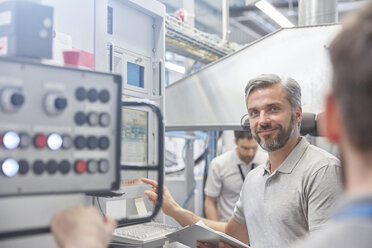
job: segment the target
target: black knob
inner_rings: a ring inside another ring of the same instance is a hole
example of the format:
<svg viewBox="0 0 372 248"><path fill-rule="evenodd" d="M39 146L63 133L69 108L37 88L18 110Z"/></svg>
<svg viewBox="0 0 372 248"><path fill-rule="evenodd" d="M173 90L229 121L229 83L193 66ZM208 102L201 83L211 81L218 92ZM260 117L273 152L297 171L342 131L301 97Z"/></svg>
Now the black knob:
<svg viewBox="0 0 372 248"><path fill-rule="evenodd" d="M62 110L66 108L67 104L67 99L63 97L58 97L55 99L55 103L54 104L56 109L58 110Z"/></svg>
<svg viewBox="0 0 372 248"><path fill-rule="evenodd" d="M70 171L71 167L70 161L69 163L67 160L62 160L59 165L59 170L62 174L66 174Z"/></svg>
<svg viewBox="0 0 372 248"><path fill-rule="evenodd" d="M96 89L90 89L88 92L87 96L89 101L92 102L94 102L98 100L98 93Z"/></svg>
<svg viewBox="0 0 372 248"><path fill-rule="evenodd" d="M36 160L33 165L33 170L35 174L39 175L43 173L45 169L45 164L40 160Z"/></svg>
<svg viewBox="0 0 372 248"><path fill-rule="evenodd" d="M6 86L0 90L0 100L1 98L0 105L1 109L6 112L9 113L15 112L19 110L24 103L25 99L25 98L22 92L22 89L20 88L10 86L8 87Z"/></svg>
<svg viewBox="0 0 372 248"><path fill-rule="evenodd" d="M80 111L76 113L74 119L76 124L78 125L82 125L84 124L86 120L86 115L82 112Z"/></svg>
<svg viewBox="0 0 372 248"><path fill-rule="evenodd" d="M109 145L109 139L106 137L100 137L99 140L99 147L101 150L105 150L108 149Z"/></svg>
<svg viewBox="0 0 372 248"><path fill-rule="evenodd" d="M108 90L105 89L99 92L99 100L103 103L105 103L109 101L110 99L110 92L109 94Z"/></svg>
<svg viewBox="0 0 372 248"><path fill-rule="evenodd" d="M75 139L74 143L76 148L79 150L80 150L86 147L86 141L85 137L81 136L77 136Z"/></svg>
<svg viewBox="0 0 372 248"><path fill-rule="evenodd" d="M19 169L18 173L22 175L26 174L29 170L29 163L25 160L20 160L19 163Z"/></svg>
<svg viewBox="0 0 372 248"><path fill-rule="evenodd" d="M76 98L78 101L82 101L85 100L87 93L85 89L81 87L80 87L76 89L75 94Z"/></svg>
<svg viewBox="0 0 372 248"><path fill-rule="evenodd" d="M63 93L62 92L54 91L50 91L45 95L44 104L44 108L47 114L51 116L55 116L61 114L66 107L67 105L67 100Z"/></svg>
<svg viewBox="0 0 372 248"><path fill-rule="evenodd" d="M24 96L20 93L14 93L11 97L11 102L15 107L19 107L23 105L24 101Z"/></svg>
<svg viewBox="0 0 372 248"><path fill-rule="evenodd" d="M53 174L57 172L58 168L58 163L54 160L50 160L46 165L46 170L47 170L49 174Z"/></svg>

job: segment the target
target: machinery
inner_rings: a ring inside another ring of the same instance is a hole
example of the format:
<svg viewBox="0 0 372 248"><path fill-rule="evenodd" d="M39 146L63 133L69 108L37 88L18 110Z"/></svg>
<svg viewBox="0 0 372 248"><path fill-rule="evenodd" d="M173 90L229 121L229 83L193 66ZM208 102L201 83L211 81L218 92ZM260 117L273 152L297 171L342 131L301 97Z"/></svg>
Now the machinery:
<svg viewBox="0 0 372 248"><path fill-rule="evenodd" d="M0 124L2 147L0 152L2 177L0 181L0 196L78 192L113 190L119 188L119 174L120 138L116 135L120 130L120 97L121 77L116 75L77 70L69 68L46 66L30 63L7 60L0 60L0 93L1 101Z"/></svg>
<svg viewBox="0 0 372 248"><path fill-rule="evenodd" d="M113 0L75 1L41 0L41 4L53 7L53 57L45 56L43 60L1 59L0 82L0 133L1 137L0 154L1 165L0 186L0 247L56 247L51 235L37 235L11 239L24 234L40 234L48 232L50 220L56 211L79 204L95 204L102 213L115 217L122 226L154 219L160 207L160 197L155 207L144 198L143 191L148 188L138 180L143 176L157 180L161 186L163 179L163 146L164 128L162 118L164 106L164 23L165 7L156 1ZM54 66L63 64L63 54L65 50L79 51L78 69ZM158 215L155 220L162 222L164 216ZM141 207L147 208L144 212L138 212Z"/></svg>

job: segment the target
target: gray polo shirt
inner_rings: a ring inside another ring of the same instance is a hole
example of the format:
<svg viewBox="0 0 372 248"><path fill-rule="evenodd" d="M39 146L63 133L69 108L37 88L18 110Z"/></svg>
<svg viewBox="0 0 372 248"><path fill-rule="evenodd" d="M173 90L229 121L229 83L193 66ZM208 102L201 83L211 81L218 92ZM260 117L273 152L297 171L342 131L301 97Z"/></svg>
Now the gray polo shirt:
<svg viewBox="0 0 372 248"><path fill-rule="evenodd" d="M237 154L236 147L230 151L226 152L212 160L209 170L205 188L204 191L206 196L213 197L217 197L217 210L219 221L223 221L227 222L231 217L236 203L239 198L239 196L243 183L242 176L239 169L239 164L245 177L249 171L261 164L265 163L267 159L267 153L257 150L256 154L251 163L247 164L240 159Z"/></svg>
<svg viewBox="0 0 372 248"><path fill-rule="evenodd" d="M332 155L321 149L309 144L304 137L301 140L285 160L274 173L270 174L269 164L262 165L249 173L245 181L238 201L234 210L233 217L239 223L246 223L252 247L287 247L310 232L318 230L328 218L330 210L342 192L339 160Z"/></svg>

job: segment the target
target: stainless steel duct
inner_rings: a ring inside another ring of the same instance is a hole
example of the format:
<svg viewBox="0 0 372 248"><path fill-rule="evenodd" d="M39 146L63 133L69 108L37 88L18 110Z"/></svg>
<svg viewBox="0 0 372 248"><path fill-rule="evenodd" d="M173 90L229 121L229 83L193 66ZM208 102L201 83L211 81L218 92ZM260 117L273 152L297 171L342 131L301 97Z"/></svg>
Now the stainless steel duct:
<svg viewBox="0 0 372 248"><path fill-rule="evenodd" d="M302 108L304 112L318 113L324 111L323 102L323 95L327 90L331 75L331 67L327 48L334 37L341 29L341 25L320 25L309 27L298 27L281 29L249 45L234 53L224 57L204 67L200 70L166 87L165 94L165 118L166 130L180 130L184 131L203 130L224 130L241 128L241 119L247 112L244 94L244 89L248 80L260 74L267 73L274 73L280 75L294 77L302 87Z"/></svg>
<svg viewBox="0 0 372 248"><path fill-rule="evenodd" d="M309 25L313 25L329 23L338 23L337 0L300 0L298 7L298 16L299 25L304 26Z"/></svg>

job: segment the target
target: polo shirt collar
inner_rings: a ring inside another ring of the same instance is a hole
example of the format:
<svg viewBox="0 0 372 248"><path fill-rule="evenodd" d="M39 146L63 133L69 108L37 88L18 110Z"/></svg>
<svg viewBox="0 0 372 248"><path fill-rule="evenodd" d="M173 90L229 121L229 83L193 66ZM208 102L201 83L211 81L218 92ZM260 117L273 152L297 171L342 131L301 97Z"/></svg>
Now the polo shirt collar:
<svg viewBox="0 0 372 248"><path fill-rule="evenodd" d="M309 143L303 136L300 141L295 147L292 151L278 168L277 171L283 173L290 174L296 166L303 154L310 144ZM268 159L264 168L264 175L266 172L270 174L270 166L269 159Z"/></svg>

